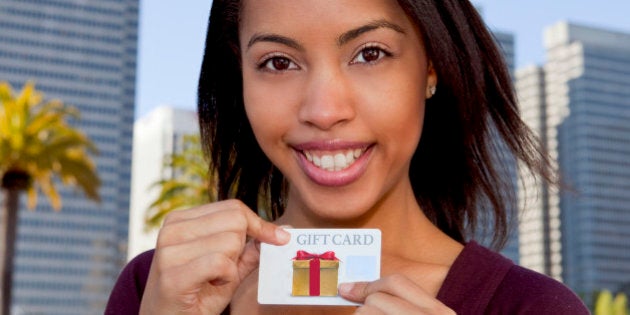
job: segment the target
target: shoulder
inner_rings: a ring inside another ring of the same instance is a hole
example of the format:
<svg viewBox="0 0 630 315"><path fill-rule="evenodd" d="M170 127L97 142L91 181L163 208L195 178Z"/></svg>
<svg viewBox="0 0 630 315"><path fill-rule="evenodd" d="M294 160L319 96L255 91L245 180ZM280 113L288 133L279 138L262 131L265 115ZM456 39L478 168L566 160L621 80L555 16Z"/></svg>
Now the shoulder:
<svg viewBox="0 0 630 315"><path fill-rule="evenodd" d="M516 265L506 258L474 242L469 242L451 267L438 296L440 300L460 314L531 314L537 312L544 314L589 314L587 309L581 301L574 293L561 283L546 276Z"/></svg>
<svg viewBox="0 0 630 315"><path fill-rule="evenodd" d="M519 266L514 265L505 276L488 307L493 313L502 314L506 313L515 314L590 314L587 308L578 296L562 283L545 275L536 272Z"/></svg>
<svg viewBox="0 0 630 315"><path fill-rule="evenodd" d="M136 314L138 313L141 300L147 280L150 269L151 263L153 259L154 251L150 250L137 256L129 262L121 272L115 285L110 295L105 314Z"/></svg>

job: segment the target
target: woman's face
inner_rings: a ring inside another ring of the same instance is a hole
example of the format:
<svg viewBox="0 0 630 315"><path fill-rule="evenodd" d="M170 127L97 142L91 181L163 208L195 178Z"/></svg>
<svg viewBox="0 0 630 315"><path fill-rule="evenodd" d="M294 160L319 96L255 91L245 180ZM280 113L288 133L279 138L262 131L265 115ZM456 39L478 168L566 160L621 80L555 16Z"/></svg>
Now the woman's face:
<svg viewBox="0 0 630 315"><path fill-rule="evenodd" d="M273 164L279 168L289 182L287 211L307 211L321 218L344 220L355 218L378 206L394 206L394 202L411 191L408 176L410 161L421 136L427 85L435 85L436 78L428 63L419 34L411 20L394 0L245 0L241 16L240 35L245 109L258 142Z"/></svg>

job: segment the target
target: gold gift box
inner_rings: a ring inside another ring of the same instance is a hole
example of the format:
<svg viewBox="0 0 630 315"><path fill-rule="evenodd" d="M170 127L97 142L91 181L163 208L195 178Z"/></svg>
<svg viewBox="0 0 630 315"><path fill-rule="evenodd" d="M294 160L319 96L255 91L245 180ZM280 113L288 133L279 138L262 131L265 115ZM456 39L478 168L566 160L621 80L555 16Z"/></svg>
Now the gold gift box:
<svg viewBox="0 0 630 315"><path fill-rule="evenodd" d="M320 296L337 296L338 276L339 261L327 260L320 260ZM293 263L293 275L292 296L309 296L309 287L310 283L309 279L310 265L310 260L295 260Z"/></svg>

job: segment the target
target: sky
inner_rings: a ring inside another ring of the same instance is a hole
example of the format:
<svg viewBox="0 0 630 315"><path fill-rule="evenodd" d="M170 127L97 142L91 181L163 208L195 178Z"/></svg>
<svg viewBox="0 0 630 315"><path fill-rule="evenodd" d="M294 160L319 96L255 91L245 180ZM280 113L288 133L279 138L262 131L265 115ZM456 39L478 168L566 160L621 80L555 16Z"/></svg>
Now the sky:
<svg viewBox="0 0 630 315"><path fill-rule="evenodd" d="M136 118L142 117L158 106L165 105L181 108L194 109L196 105L196 96L197 82L202 56L211 0L158 1L154 0L141 0L136 95ZM630 33L630 0L472 0L473 4L480 8L487 25L493 30L511 33L515 36L516 68L532 64L542 64L544 60L544 51L542 40L544 28L563 20L590 26Z"/></svg>

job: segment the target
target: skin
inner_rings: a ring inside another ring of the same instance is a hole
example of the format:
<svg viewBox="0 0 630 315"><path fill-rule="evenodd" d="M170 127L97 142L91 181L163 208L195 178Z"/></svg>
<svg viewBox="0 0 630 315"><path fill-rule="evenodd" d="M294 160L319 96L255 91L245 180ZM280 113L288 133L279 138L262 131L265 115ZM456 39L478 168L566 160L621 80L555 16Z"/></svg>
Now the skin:
<svg viewBox="0 0 630 315"><path fill-rule="evenodd" d="M277 222L268 223L255 216L244 204L235 200L223 201L169 215L160 233L141 309L142 314L219 314L229 303L234 314L454 314L435 298L450 267L463 246L445 235L426 218L415 199L408 176L411 157L421 137L425 103L429 88L437 84L437 78L425 53L418 30L394 0L318 0L315 6L311 0L245 0L242 13L240 33L245 109L259 144L268 157L284 174L289 184L286 213ZM319 307L259 305L256 301L258 253L257 241L280 245L288 242L289 235L280 228L280 224L301 228L312 227L380 228L383 234L381 279L370 283L341 284L339 292L343 298L363 303L361 307ZM363 153L349 168L330 172L323 171L306 159L305 151L321 156L358 148ZM248 236L256 241L245 242Z"/></svg>

